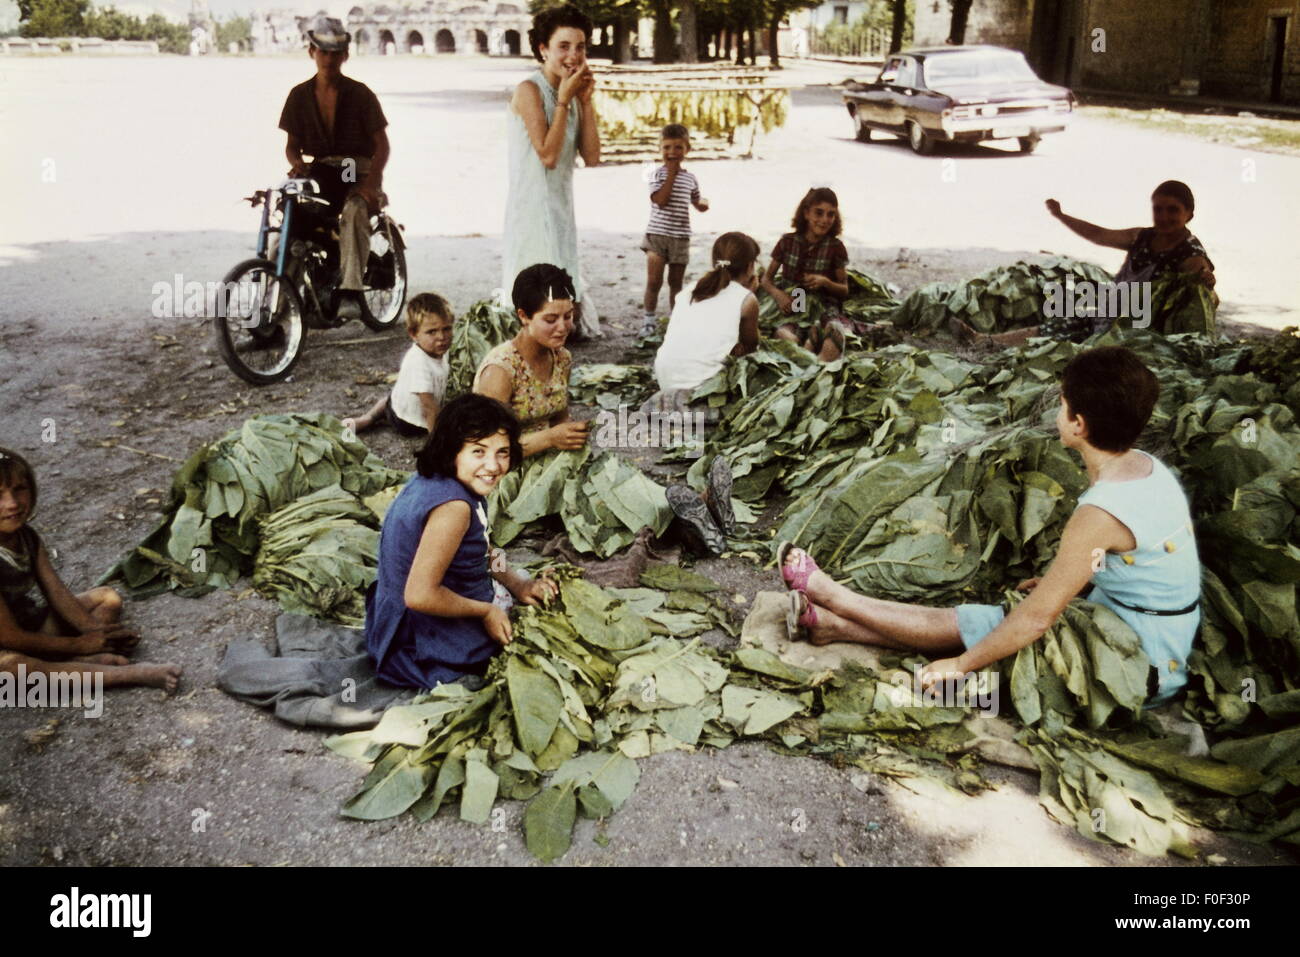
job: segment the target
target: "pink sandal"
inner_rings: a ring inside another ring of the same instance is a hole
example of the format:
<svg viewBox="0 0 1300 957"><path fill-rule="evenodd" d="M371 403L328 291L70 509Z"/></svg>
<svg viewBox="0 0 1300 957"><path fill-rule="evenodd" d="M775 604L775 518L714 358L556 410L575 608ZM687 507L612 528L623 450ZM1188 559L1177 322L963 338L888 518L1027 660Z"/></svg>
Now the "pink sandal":
<svg viewBox="0 0 1300 957"><path fill-rule="evenodd" d="M818 625L818 618L815 606L802 589L795 589L789 592L789 605L786 618L787 630L791 640L810 641L809 629Z"/></svg>
<svg viewBox="0 0 1300 957"><path fill-rule="evenodd" d="M807 591L809 577L813 572L820 571L819 567L810 555L805 551L801 560L795 566L786 567L786 558L790 550L796 546L790 541L783 541L778 548L776 557L778 568L787 588L802 591Z"/></svg>

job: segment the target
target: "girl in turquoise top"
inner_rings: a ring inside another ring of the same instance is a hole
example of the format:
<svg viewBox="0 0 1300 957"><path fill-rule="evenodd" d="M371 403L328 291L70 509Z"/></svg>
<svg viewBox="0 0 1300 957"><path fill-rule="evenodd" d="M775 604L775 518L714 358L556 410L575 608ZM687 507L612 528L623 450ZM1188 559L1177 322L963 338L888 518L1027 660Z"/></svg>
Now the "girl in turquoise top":
<svg viewBox="0 0 1300 957"><path fill-rule="evenodd" d="M783 576L792 589L792 611L812 642L851 641L920 651L937 658L922 673L923 687L973 671L1012 655L1042 636L1055 622L1067 604L1091 583L1087 599L1107 606L1132 627L1157 673L1155 702L1166 700L1186 684L1186 663L1199 623L1200 568L1187 499L1176 479L1160 461L1132 447L1151 414L1160 391L1157 379L1132 352L1117 346L1080 352L1065 368L1057 423L1062 444L1079 452L1091 483L1063 531L1059 553L1043 576L1019 584L1029 595L1008 613L991 604L932 609L856 595L824 574L804 551L784 545L778 554Z"/></svg>
<svg viewBox="0 0 1300 957"><path fill-rule="evenodd" d="M572 182L576 154L590 167L600 163L600 142L593 102L595 80L585 55L593 22L578 10L568 5L537 14L529 38L535 56L542 66L533 75L518 84L510 101L508 118L509 184L504 231L502 291L507 298L518 272L537 263L555 264L575 279L579 309L578 330L586 337L600 336L599 320L579 265Z"/></svg>

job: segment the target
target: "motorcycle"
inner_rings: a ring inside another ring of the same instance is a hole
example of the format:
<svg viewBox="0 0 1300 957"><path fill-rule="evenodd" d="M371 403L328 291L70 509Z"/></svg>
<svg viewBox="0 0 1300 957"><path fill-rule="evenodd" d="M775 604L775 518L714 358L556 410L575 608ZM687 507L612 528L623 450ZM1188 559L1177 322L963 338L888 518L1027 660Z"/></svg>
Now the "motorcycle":
<svg viewBox="0 0 1300 957"><path fill-rule="evenodd" d="M223 279L214 326L217 347L228 366L237 376L257 386L288 379L303 352L307 330L337 328L353 318L341 312L338 216L322 196L318 181L308 178L289 178L278 186L256 191L247 201L262 210L255 257L238 263ZM382 210L370 216L370 250L363 276L358 319L378 332L393 328L400 319L407 292L407 272L401 226Z"/></svg>

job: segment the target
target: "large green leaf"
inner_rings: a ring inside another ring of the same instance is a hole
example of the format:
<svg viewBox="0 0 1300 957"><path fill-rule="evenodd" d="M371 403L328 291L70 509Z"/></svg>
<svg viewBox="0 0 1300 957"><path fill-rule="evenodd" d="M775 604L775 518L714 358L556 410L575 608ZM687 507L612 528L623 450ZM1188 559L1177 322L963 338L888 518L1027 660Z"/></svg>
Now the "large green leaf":
<svg viewBox="0 0 1300 957"><path fill-rule="evenodd" d="M573 828L576 818L576 800L573 787L567 786L546 788L531 801L524 815L525 838L528 850L541 861L549 862L563 856L571 845Z"/></svg>

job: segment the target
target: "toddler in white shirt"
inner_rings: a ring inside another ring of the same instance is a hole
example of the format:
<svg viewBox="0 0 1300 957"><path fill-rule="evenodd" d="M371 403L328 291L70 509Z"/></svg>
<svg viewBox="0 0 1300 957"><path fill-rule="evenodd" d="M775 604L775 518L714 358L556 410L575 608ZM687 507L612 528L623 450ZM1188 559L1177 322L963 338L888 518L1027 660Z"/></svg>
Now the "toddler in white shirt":
<svg viewBox="0 0 1300 957"><path fill-rule="evenodd" d="M406 330L413 343L403 357L396 382L390 394L379 401L363 415L341 420L344 427L359 433L382 421L387 421L401 436L422 437L432 431L439 409L444 401L448 372L448 351L451 344L454 319L450 306L443 297L435 293L423 293L411 299L407 308Z"/></svg>

